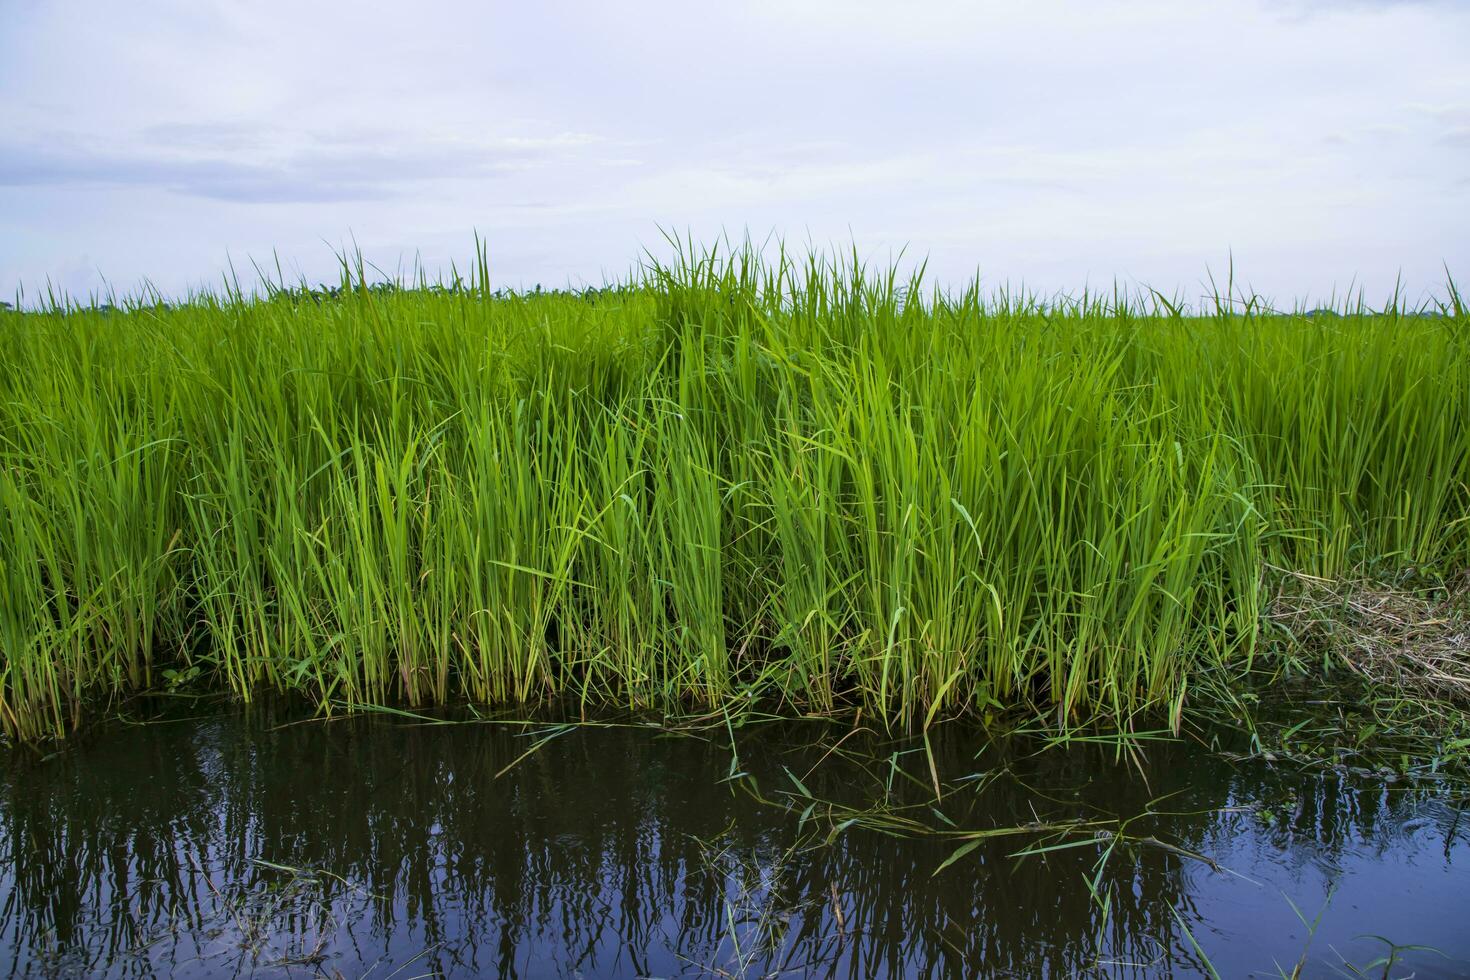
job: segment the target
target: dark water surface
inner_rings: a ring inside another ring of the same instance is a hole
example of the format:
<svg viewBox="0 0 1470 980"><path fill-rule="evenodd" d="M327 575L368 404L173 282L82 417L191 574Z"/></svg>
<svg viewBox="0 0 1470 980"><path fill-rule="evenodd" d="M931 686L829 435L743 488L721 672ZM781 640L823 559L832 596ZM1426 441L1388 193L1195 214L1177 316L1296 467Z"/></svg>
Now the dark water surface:
<svg viewBox="0 0 1470 980"><path fill-rule="evenodd" d="M0 794L0 975L11 976L651 976L1194 976L1213 966L1223 977L1288 974L1306 950L1305 976L1354 975L1399 943L1437 947L1406 951L1389 976L1470 976L1470 820L1447 795L1376 779L1221 758L1190 742L1152 744L1133 766L1097 743L1039 752L1035 741L989 744L981 732L946 729L932 739L933 771L922 742L890 742L849 730L815 722L754 725L729 734L723 727L675 737L647 727L424 726L393 718L294 724L277 710L106 729L49 756L10 749ZM1007 831L980 841L936 874L974 830Z"/></svg>

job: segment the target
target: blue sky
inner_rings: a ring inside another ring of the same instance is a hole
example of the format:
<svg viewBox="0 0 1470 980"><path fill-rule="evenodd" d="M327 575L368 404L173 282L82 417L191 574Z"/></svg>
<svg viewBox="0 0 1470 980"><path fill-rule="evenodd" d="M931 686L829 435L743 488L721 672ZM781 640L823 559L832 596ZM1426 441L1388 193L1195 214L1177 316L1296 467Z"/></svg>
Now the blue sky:
<svg viewBox="0 0 1470 980"><path fill-rule="evenodd" d="M879 263L906 247L944 281L1024 282L1043 290L1138 282L1190 296L1233 255L1238 277L1280 302L1320 298L1358 283L1376 303L1401 275L1415 298L1443 283L1445 265L1466 282L1470 274L1470 3L1283 0L992 3L759 0L748 3L245 3L71 3L0 0L0 296L51 281L83 294L105 279L125 291L147 278L169 293L216 281L228 262L281 261L291 275L332 278L335 248L353 239L385 269L420 260L433 269L469 255L473 230L488 238L494 277L503 285L596 283L625 273L667 228L707 241L723 230L822 246L853 244Z"/></svg>

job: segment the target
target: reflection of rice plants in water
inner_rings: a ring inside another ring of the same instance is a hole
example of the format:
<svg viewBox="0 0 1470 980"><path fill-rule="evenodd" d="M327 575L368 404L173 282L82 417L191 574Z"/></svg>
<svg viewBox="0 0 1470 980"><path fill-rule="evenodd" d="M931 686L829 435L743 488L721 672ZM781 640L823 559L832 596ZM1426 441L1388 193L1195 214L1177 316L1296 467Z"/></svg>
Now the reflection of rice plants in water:
<svg viewBox="0 0 1470 980"><path fill-rule="evenodd" d="M145 967L161 975L229 963L318 965L354 976L377 962L376 973L512 974L543 962L592 975L773 975L805 970L856 976L944 976L966 965L1025 975L1158 974L1202 969L1189 934L1217 961L1223 944L1211 930L1220 910L1254 909L1244 927L1268 931L1293 914L1278 888L1289 887L1310 916L1323 901L1302 883L1321 865L1403 882L1406 824L1424 823L1420 860L1467 846L1432 791L1386 792L1382 783L1232 765L1179 742L1152 746L1140 772L1086 742L1036 755L1034 744L992 745L942 726L931 731L930 750L816 722L736 730L741 776L721 781L733 761L720 727L673 738L645 726L546 732L475 723L426 727L369 720L297 725L267 712L248 725L227 717L148 726L111 734L41 765L12 770L0 808L0 932L15 957L54 947L61 975ZM1294 961L1302 945L1296 940L1262 948L1251 969ZM1346 952L1340 928L1327 939ZM980 840L952 863L957 846ZM943 795L935 800L930 759Z"/></svg>
<svg viewBox="0 0 1470 980"><path fill-rule="evenodd" d="M683 256L626 287L579 294L491 294L475 283L452 288L373 286L346 262L340 290L199 297L188 303L0 313L0 570L0 725L25 739L63 732L112 695L211 684L247 697L264 687L302 692L326 705L580 702L588 708L780 705L789 710L853 706L913 728L949 715L1025 707L1062 725L1103 716L1127 727L1146 709L1177 722L1205 687L1263 660L1260 625L1276 570L1332 578L1375 566L1441 576L1470 564L1470 348L1458 295L1439 317L1343 310L1341 316L1284 316L1221 299L1208 315L1188 316L1166 300L1091 295L1069 300L937 291L847 262L768 260L751 251Z"/></svg>

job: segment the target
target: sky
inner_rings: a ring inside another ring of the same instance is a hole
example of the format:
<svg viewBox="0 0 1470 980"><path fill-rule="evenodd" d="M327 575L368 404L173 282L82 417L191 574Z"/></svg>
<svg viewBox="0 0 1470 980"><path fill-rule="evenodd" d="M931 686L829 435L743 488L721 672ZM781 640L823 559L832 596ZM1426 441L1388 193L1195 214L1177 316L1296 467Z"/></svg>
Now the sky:
<svg viewBox="0 0 1470 980"><path fill-rule="evenodd" d="M1377 304L1401 281L1411 300L1441 292L1447 271L1470 284L1470 3L1441 0L1141 0L1134 2L807 0L592 2L288 2L0 0L0 299L53 284L79 297L108 285L125 294L147 280L170 296L217 283L232 263L248 281L253 261L311 281L335 279L336 251L354 245L383 270L465 264L476 232L488 242L493 282L507 287L596 285L627 276L645 253L664 254L668 231L704 244L722 235L784 238L790 248L853 249L871 263L927 260L931 280L1053 290L1146 285L1190 300L1233 267L1237 283L1282 304L1329 299L1359 286Z"/></svg>

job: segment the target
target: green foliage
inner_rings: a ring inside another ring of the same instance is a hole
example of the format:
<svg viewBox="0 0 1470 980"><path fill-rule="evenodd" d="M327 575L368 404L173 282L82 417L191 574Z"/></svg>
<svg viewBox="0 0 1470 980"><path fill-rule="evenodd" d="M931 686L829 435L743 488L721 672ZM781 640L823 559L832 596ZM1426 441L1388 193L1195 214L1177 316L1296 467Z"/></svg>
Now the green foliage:
<svg viewBox="0 0 1470 980"><path fill-rule="evenodd" d="M1470 338L1464 308L1301 317L1220 302L1211 316L1185 316L1174 304L1109 296L1056 301L935 291L849 261L763 259L750 248L727 255L686 251L633 285L583 294L489 294L482 255L471 284L374 286L348 261L339 288L196 297L189 302L0 313L0 724L21 739L64 733L96 699L191 681L226 686L243 698L274 687L341 704L528 703L571 697L590 707L672 708L772 700L803 711L855 703L897 725L920 727L941 716L1019 705L1046 712L1061 725L1158 709L1177 722L1199 673L1250 664L1269 567L1330 576L1374 561L1450 570L1470 565Z"/></svg>

